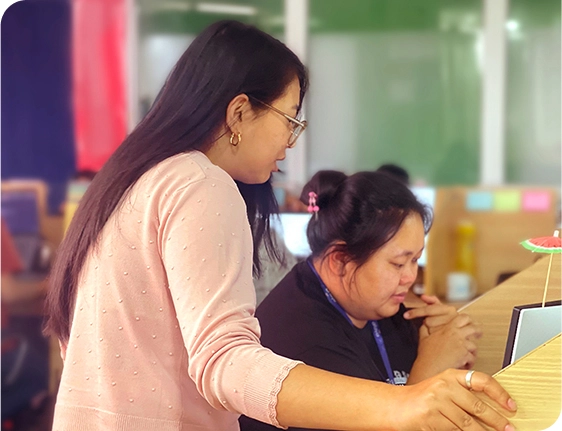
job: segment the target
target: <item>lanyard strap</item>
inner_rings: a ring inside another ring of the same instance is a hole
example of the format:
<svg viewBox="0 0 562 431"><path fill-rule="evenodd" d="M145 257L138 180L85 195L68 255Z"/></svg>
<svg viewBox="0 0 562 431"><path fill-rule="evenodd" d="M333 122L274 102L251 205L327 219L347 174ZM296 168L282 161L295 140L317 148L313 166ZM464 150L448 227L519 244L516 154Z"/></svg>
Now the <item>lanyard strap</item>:
<svg viewBox="0 0 562 431"><path fill-rule="evenodd" d="M372 328L372 332L380 353L387 373L389 378L389 382L394 385L395 383L388 355L385 346L383 338L377 321L370 321Z"/></svg>
<svg viewBox="0 0 562 431"><path fill-rule="evenodd" d="M376 343L383 361L388 377L389 382L394 385L395 383L387 351L386 350L383 338L377 321L368 321L371 325L373 337ZM345 311L332 295L316 270L312 263L310 258L308 258L307 263L317 278L327 299L334 308L348 321L350 325L354 326L353 323Z"/></svg>

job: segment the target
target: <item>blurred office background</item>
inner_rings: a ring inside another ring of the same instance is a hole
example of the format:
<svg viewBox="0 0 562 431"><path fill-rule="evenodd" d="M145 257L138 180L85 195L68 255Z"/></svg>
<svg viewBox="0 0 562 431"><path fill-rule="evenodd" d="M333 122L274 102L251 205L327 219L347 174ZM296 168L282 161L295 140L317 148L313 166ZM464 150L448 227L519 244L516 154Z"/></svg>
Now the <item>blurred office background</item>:
<svg viewBox="0 0 562 431"><path fill-rule="evenodd" d="M311 86L305 113L310 123L304 150L297 155L304 161L304 176L308 177L320 168L336 168L351 172L374 167L383 161L399 161L411 174L414 180L435 185L494 183L560 185L560 2L553 0L482 1L478 0L355 0L348 2L333 0L285 1L225 1L211 10L220 18L232 17L255 24L283 40L303 57L310 70ZM137 89L142 113L154 98L171 66L195 34L213 19L206 2L143 0L137 4L139 20L137 49L139 69ZM498 141L484 144L504 148L503 160L494 160L496 175L482 171L483 127L504 130L497 134ZM493 109L504 111L483 119L482 110L491 97ZM485 87L488 69L493 76L492 87ZM487 58L485 50L486 42L495 50ZM486 22L486 9L498 22ZM495 93L502 99L495 102Z"/></svg>
<svg viewBox="0 0 562 431"><path fill-rule="evenodd" d="M548 234L559 221L561 174L561 11L560 0L292 0L25 0L14 3L3 15L1 30L1 146L2 214L20 260L16 270L2 263L2 314L10 319L2 325L2 429L48 430L57 373L56 349L39 335L47 269L71 215L88 182L151 105L176 60L202 28L219 19L235 19L255 25L282 40L301 57L310 70L311 87L303 109L310 126L283 165L284 175L273 178L283 204L319 169L336 169L350 172L375 169L383 163L395 163L407 169L414 185L437 190L464 186L467 190L531 190L539 204L528 207L536 219L502 219L502 223L535 226L536 232ZM38 371L38 385L19 384L10 366L27 342L26 365ZM532 261L524 254L511 270L516 271ZM500 262L490 278L505 270ZM547 189L549 202L540 201L543 191ZM16 383L6 386L5 373ZM444 293L437 281L435 293Z"/></svg>

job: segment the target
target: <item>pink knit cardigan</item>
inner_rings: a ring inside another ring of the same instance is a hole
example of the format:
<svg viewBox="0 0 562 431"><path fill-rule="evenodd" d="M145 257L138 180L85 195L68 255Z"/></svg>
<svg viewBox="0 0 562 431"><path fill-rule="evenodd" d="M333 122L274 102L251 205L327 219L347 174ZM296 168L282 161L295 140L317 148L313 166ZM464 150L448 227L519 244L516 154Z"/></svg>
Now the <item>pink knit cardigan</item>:
<svg viewBox="0 0 562 431"><path fill-rule="evenodd" d="M288 372L299 363L276 355L259 345L260 327L254 317L255 295L252 279L252 240L244 202L232 178L198 151L168 158L140 178L105 225L96 248L88 257L81 273L69 342L66 347L64 368L57 398L53 430L70 431L118 431L237 430L239 412L279 427L276 417L277 395Z"/></svg>

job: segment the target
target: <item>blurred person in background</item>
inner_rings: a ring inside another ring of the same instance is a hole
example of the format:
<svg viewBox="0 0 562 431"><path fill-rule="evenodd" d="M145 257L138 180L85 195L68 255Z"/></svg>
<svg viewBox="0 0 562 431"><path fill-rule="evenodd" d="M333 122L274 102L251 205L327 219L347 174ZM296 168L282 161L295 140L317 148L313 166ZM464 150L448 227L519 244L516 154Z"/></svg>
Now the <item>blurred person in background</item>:
<svg viewBox="0 0 562 431"><path fill-rule="evenodd" d="M64 367L58 393L53 426L55 430L237 430L239 413L273 425L344 429L397 429L442 428L481 429L472 416L498 430L512 430L501 409L516 410L506 391L492 377L476 372L467 384L465 371L449 370L416 385L401 387L330 373L278 355L260 345L251 272L260 272L259 247L262 240L274 254L268 222L277 207L269 179L307 124L297 117L308 85L305 67L284 44L255 28L233 21L222 21L209 26L189 46L172 71L153 107L115 152L90 184L62 243L50 277L47 332L59 338ZM477 409L482 403L468 388L487 394L502 407Z"/></svg>
<svg viewBox="0 0 562 431"><path fill-rule="evenodd" d="M412 385L450 368L469 369L474 365L476 350L475 340L481 336L480 328L466 315L459 314L454 307L441 304L435 296L422 295L425 306L407 311L403 303L410 287L416 278L419 258L424 248L424 237L431 225L431 215L402 181L383 172L362 172L349 176L337 171L319 171L303 188L300 200L309 204L315 213L308 225L307 234L312 254L307 260L296 265L262 302L256 312L262 330L261 343L277 353L322 369L350 376L399 385ZM242 431L252 431L274 429L270 426L243 416L240 421ZM424 318L420 325L413 323L420 318Z"/></svg>
<svg viewBox="0 0 562 431"><path fill-rule="evenodd" d="M410 177L408 171L402 167L398 165L392 163L388 163L382 165L377 168L377 172L382 172L392 176L406 185L410 185Z"/></svg>

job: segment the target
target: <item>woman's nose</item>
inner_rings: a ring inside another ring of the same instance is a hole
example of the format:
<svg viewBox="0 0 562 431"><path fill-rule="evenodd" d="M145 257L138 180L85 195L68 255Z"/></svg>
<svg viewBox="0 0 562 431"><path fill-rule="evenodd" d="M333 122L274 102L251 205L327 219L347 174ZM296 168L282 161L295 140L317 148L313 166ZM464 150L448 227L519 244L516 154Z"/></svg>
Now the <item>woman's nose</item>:
<svg viewBox="0 0 562 431"><path fill-rule="evenodd" d="M414 282L417 276L418 269L418 265L416 264L411 264L406 266L406 268L402 276L401 283L403 285L410 284Z"/></svg>

